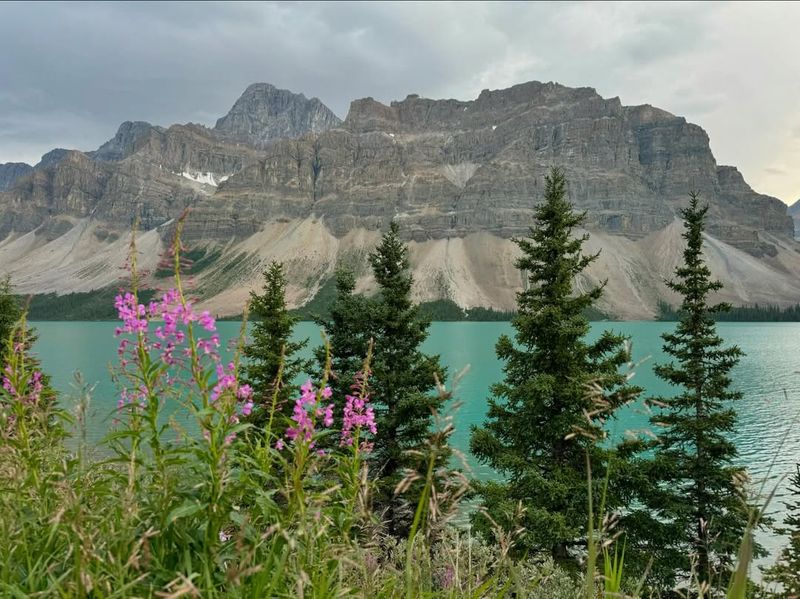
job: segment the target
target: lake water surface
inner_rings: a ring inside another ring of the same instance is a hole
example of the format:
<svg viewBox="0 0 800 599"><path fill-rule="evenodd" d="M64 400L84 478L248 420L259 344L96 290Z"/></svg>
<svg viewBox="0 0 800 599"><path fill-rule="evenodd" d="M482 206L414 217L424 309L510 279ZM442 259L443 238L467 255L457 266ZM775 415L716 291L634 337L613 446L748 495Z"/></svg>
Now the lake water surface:
<svg viewBox="0 0 800 599"><path fill-rule="evenodd" d="M773 475L791 474L800 458L800 430L797 426L800 400L800 323L719 323L718 330L727 342L737 344L747 353L733 373L734 386L744 393L744 399L736 405L740 417L733 439L738 449L740 462L748 467L754 479L764 478L772 466ZM109 377L109 367L116 359L117 342L113 334L115 324L108 322L38 322L32 324L39 330L39 340L34 348L68 405L74 372L79 370L88 383L96 383L89 420L89 438L97 441L107 432L119 394ZM424 350L438 354L451 375L470 366L455 390L455 395L462 404L455 418L457 429L453 443L467 453L470 426L482 422L490 385L502 379L502 365L494 355L494 344L500 333L513 331L508 323L461 322L457 323L433 323ZM656 322L594 323L592 331L593 338L606 328L631 336L635 361L645 360L637 367L633 381L652 395L669 394L672 390L652 373L653 364L664 360L660 334L673 328L675 324ZM641 406L630 406L611 426L613 434L620 435L626 431L647 428L647 417ZM300 323L296 330L297 338L310 338L309 347L320 343L319 329L312 323ZM219 329L223 341L233 338L239 333L239 322L220 322ZM781 517L784 483L772 506L777 516ZM489 476L489 472L470 459L477 476ZM772 538L765 542L773 552L780 540Z"/></svg>

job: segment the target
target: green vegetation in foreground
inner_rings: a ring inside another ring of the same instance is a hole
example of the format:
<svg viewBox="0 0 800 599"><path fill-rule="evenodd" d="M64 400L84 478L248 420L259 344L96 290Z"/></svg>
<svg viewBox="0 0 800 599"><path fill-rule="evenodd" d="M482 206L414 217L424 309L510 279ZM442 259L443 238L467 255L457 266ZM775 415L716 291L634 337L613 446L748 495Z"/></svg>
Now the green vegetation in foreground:
<svg viewBox="0 0 800 599"><path fill-rule="evenodd" d="M608 599L619 597L688 597L704 599L776 596L747 580L755 547L752 537L764 511L749 508L746 479L728 465L734 455L721 434L734 424L728 373L740 356L716 335L705 295L717 288L701 259L703 214L695 198L685 212L687 249L672 288L683 295L683 320L664 338L674 363L659 366L658 374L681 388L677 398L660 398L655 406L667 428L661 443L649 448L641 439L613 446L603 440L603 420L637 391L617 369L628 357L628 343L611 332L588 344L585 308L599 298L603 288L573 294L573 280L595 257L581 253L584 238L569 235L582 219L566 201L563 175L554 169L529 237L517 240L531 285L519 295L514 340L502 335L496 348L505 365L505 379L494 387L487 422L473 434L473 451L507 477L475 485L484 504L475 517L479 535L453 524L471 487L466 478L449 464L452 420L422 408L441 409L449 400L437 358L418 351L429 324L411 300L407 253L393 224L369 259L381 292L370 299L354 293L353 275L339 274L327 329L331 343L320 349L317 379L286 395L293 410L276 409L286 360L274 367L294 324L286 312L281 266L269 268L254 313L265 320L249 351L254 363L269 366L251 380L272 392L271 418L250 420L256 392L243 378L242 344L231 363L221 364L215 320L209 313L195 311L181 289L180 235L185 215L178 220L173 247L176 287L141 308L135 290L118 301L121 337L115 379L122 393L112 429L100 448L88 446L84 428L92 390L76 377L74 415L61 411L31 350L30 334L7 285L0 285L0 326L17 320L6 340L0 400L0 595L11 597L228 597L489 598ZM779 596L792 597L797 588L798 475L786 528L793 540L770 575L786 586ZM186 408L194 434L175 434L165 416L177 402ZM406 501L408 518L398 527L396 506ZM664 574L676 579L677 588L664 584ZM742 504L732 501L741 489Z"/></svg>
<svg viewBox="0 0 800 599"><path fill-rule="evenodd" d="M765 580L782 585L787 596L796 597L800 596L800 464L796 470L790 478L790 494L788 500L785 504L789 511L785 524L776 528L777 532L789 537L789 545L783 549L778 563L765 572Z"/></svg>

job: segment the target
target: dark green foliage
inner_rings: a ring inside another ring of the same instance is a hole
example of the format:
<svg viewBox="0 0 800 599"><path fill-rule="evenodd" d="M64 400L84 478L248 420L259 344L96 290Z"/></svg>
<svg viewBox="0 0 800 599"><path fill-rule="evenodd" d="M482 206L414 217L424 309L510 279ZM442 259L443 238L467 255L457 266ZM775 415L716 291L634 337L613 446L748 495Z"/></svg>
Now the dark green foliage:
<svg viewBox="0 0 800 599"><path fill-rule="evenodd" d="M31 297L28 309L28 319L32 321L40 320L45 321L82 320L89 321L116 320L118 315L114 305L114 298L119 293L119 289L110 287L89 292L71 293L62 295L50 294L35 295ZM141 302L146 304L155 297L156 292L152 290L139 290L138 295Z"/></svg>
<svg viewBox="0 0 800 599"><path fill-rule="evenodd" d="M253 291L250 295L249 314L253 325L243 351L246 361L244 372L246 381L253 389L256 409L249 418L257 431L264 427L270 417L279 374L282 382L277 390L276 411L291 415L291 397L296 389L293 384L296 378L307 371L308 362L297 355L309 341L293 342L291 338L297 319L288 313L285 297L286 282L281 263L273 261L263 274L264 284L260 295Z"/></svg>
<svg viewBox="0 0 800 599"><path fill-rule="evenodd" d="M741 394L730 389L730 372L743 354L737 346L725 347L715 330L714 315L729 309L726 304L709 305L708 296L723 286L713 279L702 255L703 232L707 207L700 207L697 194L692 193L689 206L681 212L686 228L683 236L687 243L684 253L684 263L678 267L669 287L683 297L680 309L681 318L674 332L664 334L664 350L674 361L654 367L656 374L679 390L675 396L654 398L655 405L663 407L651 418L658 440L649 444L654 456L646 465L646 484L642 486L642 501L649 509L645 530L650 539L647 551L655 557L655 570L667 569L679 575L688 575L694 569L699 583L715 585L725 582L748 521L748 513L740 483L744 477L744 470L734 466L736 447L726 438L733 430L737 415L728 402L740 399Z"/></svg>
<svg viewBox="0 0 800 599"><path fill-rule="evenodd" d="M800 465L798 465L796 471L790 478L790 500L785 503L788 514L783 525L776 527L776 533L789 537L789 545L782 550L777 564L765 571L765 581L782 584L784 597L800 597Z"/></svg>
<svg viewBox="0 0 800 599"><path fill-rule="evenodd" d="M337 296L337 277L335 276L324 282L315 295L308 303L296 309L292 310L292 314L298 317L299 320L306 320L317 321L321 319L326 319L330 317L333 304L336 300Z"/></svg>
<svg viewBox="0 0 800 599"><path fill-rule="evenodd" d="M393 222L377 249L368 257L380 292L376 296L369 298L354 294L355 281L351 273L341 272L337 278L337 297L332 307L330 319L320 321L329 336L333 358L333 374L337 377L334 383L341 395L348 392L354 376L363 362L370 338L374 341L370 382L371 400L375 409L378 432L371 457L371 472L378 477L376 500L377 506L386 508L390 531L401 534L407 525L407 514L400 514L398 501L392 497L394 488L405 468L417 466L421 457L408 452L423 449L432 421L432 410L441 408L443 398L436 392L435 377L444 383L444 371L437 356L428 356L419 350L427 336L430 323L420 315L419 306L413 303L410 296L413 279L409 271L408 250L399 237L397 224ZM416 500L411 494L407 497L413 505Z"/></svg>
<svg viewBox="0 0 800 599"><path fill-rule="evenodd" d="M23 314L19 298L12 293L10 277L6 277L0 281L0 368L4 367L13 350L14 344L18 344L23 348L23 355L30 371L41 370L40 362L36 356L30 351L38 337L36 330L28 327L27 316ZM43 388L40 401L51 405L55 400L56 394L51 385L51 380L48 374L42 372L42 381Z"/></svg>
<svg viewBox="0 0 800 599"><path fill-rule="evenodd" d="M372 324L375 301L355 293L355 277L351 271L343 269L336 272L334 290L335 298L326 311L327 317L316 316L315 322L324 329L331 349L331 377L329 383L335 393L335 397L343 398L346 394L350 394L356 373L360 370L368 351L370 340L373 336ZM322 346L314 352L321 374L326 360L326 349Z"/></svg>
<svg viewBox="0 0 800 599"><path fill-rule="evenodd" d="M588 454L594 476L594 505L600 505L602 478L615 451L604 443L603 423L622 404L635 397L639 390L626 385L626 379L618 369L630 359L625 338L606 331L595 344L584 340L590 328L585 313L602 294L602 286L579 294L574 287L574 279L598 256L581 253L586 236L573 238L573 229L583 223L585 215L575 213L566 198L565 177L557 168L547 177L544 202L536 207L536 221L528 237L515 240L523 254L516 265L528 275L528 289L517 294L518 313L513 320L516 343L504 334L496 344L497 355L504 363L505 381L493 386L486 421L482 428L473 428L470 447L474 455L501 475L497 480L477 483L477 489L490 516L504 527L512 528L510 517L519 502L526 510L514 527L521 526L526 530L519 538L517 550L548 551L558 558L566 558L571 547L585 543L588 509L586 458ZM620 489L615 487L613 472L605 506L611 510L627 502ZM474 521L486 533L485 519L478 514Z"/></svg>
<svg viewBox="0 0 800 599"><path fill-rule="evenodd" d="M509 321L514 317L514 312L509 312L497 311L490 308L477 307L466 309L459 307L456 303L451 300L441 299L420 304L420 315L425 318L432 321Z"/></svg>
<svg viewBox="0 0 800 599"><path fill-rule="evenodd" d="M386 499L400 476L402 469L416 465L420 458L408 455L409 450L419 450L428 436L432 420L432 410L441 410L442 398L436 391L436 377L444 383L444 370L439 361L439 356L430 356L422 353L419 349L427 337L430 322L419 315L419 307L411 301L412 276L409 271L408 249L399 238L397 224L393 221L378 247L368 258L380 291L375 303L372 323L374 338L373 373L372 385L378 431L374 451L374 462L381 477L380 491Z"/></svg>
<svg viewBox="0 0 800 599"><path fill-rule="evenodd" d="M0 281L0 347L4 355L7 342L15 328L22 314L18 299L12 292L10 278L6 277Z"/></svg>
<svg viewBox="0 0 800 599"><path fill-rule="evenodd" d="M713 317L716 322L800 322L800 304L793 306L782 308L778 306L762 306L757 304L750 306L738 306L732 307L727 311L714 313ZM678 321L681 317L680 311L662 300L659 304L659 315L658 320L665 321Z"/></svg>
<svg viewBox="0 0 800 599"><path fill-rule="evenodd" d="M517 312L498 311L491 308L479 307L464 309L451 300L445 299L422 302L419 306L420 316L431 321L446 322L472 321L477 322L502 322L511 321ZM330 315L330 307L336 299L336 278L331 278L324 283L311 301L305 305L291 312L302 320L310 320L327 319ZM586 317L591 321L610 320L609 315L593 307L589 307L585 312Z"/></svg>

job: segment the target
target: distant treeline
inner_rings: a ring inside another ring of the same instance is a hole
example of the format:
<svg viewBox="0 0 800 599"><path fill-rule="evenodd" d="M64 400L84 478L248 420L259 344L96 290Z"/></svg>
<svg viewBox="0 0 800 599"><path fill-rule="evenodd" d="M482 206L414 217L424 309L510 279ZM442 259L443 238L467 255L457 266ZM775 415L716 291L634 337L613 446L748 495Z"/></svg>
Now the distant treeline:
<svg viewBox="0 0 800 599"><path fill-rule="evenodd" d="M460 307L451 300L437 300L429 302L425 302L420 305L421 314L433 321L510 321L516 315L516 311L497 311L490 308L478 307L466 309ZM608 315L593 307L585 310L584 315L591 321L614 320Z"/></svg>
<svg viewBox="0 0 800 599"><path fill-rule="evenodd" d="M21 305L28 306L28 319L33 320L60 320L93 321L116 320L118 316L114 306L114 298L119 292L117 288L110 287L93 291L58 295L54 293L29 296L17 296ZM501 311L480 307L464 309L451 300L437 300L421 303L421 314L432 321L509 321L515 316L515 311ZM751 306L733 306L729 312L715 315L715 320L721 322L800 322L800 304L788 307L755 304ZM302 320L311 320L316 316L327 317L329 308L336 295L335 284L333 278L325 283L309 303L291 312ZM658 321L677 321L680 317L679 310L662 300L659 305ZM592 307L585 314L590 321L615 320L607 314ZM142 301L149 302L156 294L151 290L142 290L139 294ZM221 320L241 320L241 313L222 318Z"/></svg>
<svg viewBox="0 0 800 599"><path fill-rule="evenodd" d="M784 308L776 306L762 306L758 304L750 306L744 306L732 307L729 312L716 314L714 319L719 322L800 322L800 304ZM681 316L680 311L665 302L659 302L659 321L678 321Z"/></svg>
<svg viewBox="0 0 800 599"><path fill-rule="evenodd" d="M420 303L420 315L432 321L478 321L509 322L515 315L516 311L500 311L484 307L462 308L451 300L442 299ZM332 278L323 285L313 299L305 305L292 311L292 314L302 320L312 320L316 317L326 318L329 314L329 309L336 297L335 280ZM586 310L585 314L588 319L592 321L613 320L605 313L593 307Z"/></svg>
<svg viewBox="0 0 800 599"><path fill-rule="evenodd" d="M29 296L18 296L19 304L28 306L28 316L29 320L50 321L93 321L116 320L118 316L114 304L114 298L119 292L117 288L106 288L95 291L58 295L54 293ZM500 311L482 307L463 309L451 300L436 300L420 304L421 315L433 321L476 321L509 322L517 312L511 311ZM323 285L315 296L308 304L292 311L300 320L311 320L315 317L328 317L329 308L336 295L335 284L332 279ZM585 315L591 321L614 320L608 314L594 308L589 308ZM140 300L147 304L156 294L151 290L143 290L139 292ZM241 320L242 314L238 314L220 318L220 320ZM776 319L770 320L800 320L800 306L797 306L796 318ZM660 320L674 320L671 318L665 317Z"/></svg>
<svg viewBox="0 0 800 599"><path fill-rule="evenodd" d="M108 320L118 320L118 315L114 305L114 298L120 292L115 287L87 292L58 295L54 293L29 296L17 296L21 306L28 306L28 319L43 321L52 320L56 321L71 320L99 321ZM141 302L147 303L155 296L155 292L151 290L140 290L139 297Z"/></svg>

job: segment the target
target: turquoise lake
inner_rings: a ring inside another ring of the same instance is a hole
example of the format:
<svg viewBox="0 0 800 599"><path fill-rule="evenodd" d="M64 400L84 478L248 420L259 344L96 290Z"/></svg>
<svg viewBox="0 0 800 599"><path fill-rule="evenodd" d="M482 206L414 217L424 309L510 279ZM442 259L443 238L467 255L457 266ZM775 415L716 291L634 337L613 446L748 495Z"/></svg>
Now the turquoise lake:
<svg viewBox="0 0 800 599"><path fill-rule="evenodd" d="M800 323L720 323L717 328L727 342L737 344L747 353L733 373L734 386L744 393L744 399L736 404L739 420L733 439L738 449L740 462L747 466L755 482L763 479L772 467L773 477L791 474L800 458L800 430L797 425L800 403ZM88 438L98 441L108 430L119 395L109 376L109 367L116 359L117 340L113 333L115 324L110 322L35 322L40 336L35 349L67 407L73 394L74 371L80 371L87 383L95 384L88 422ZM455 416L457 429L453 443L467 453L470 425L480 423L485 413L485 402L490 385L502 379L502 366L494 355L494 344L500 333L513 331L508 323L433 323L424 350L438 354L452 375L469 366L455 390L455 396L462 404ZM655 377L652 370L653 365L664 359L660 334L673 328L674 324L657 322L594 323L591 336L596 337L605 328L631 336L634 361L639 363L633 381L652 395L670 393L670 387ZM631 405L610 426L611 433L617 435L649 427L642 405ZM310 338L310 346L321 344L319 329L312 323L300 323L296 330L298 338ZM233 338L239 333L239 322L220 322L219 329L223 341ZM781 517L785 482L772 505L772 512ZM470 459L475 475L486 476L491 474ZM772 552L777 549L780 539L770 537L764 542Z"/></svg>

